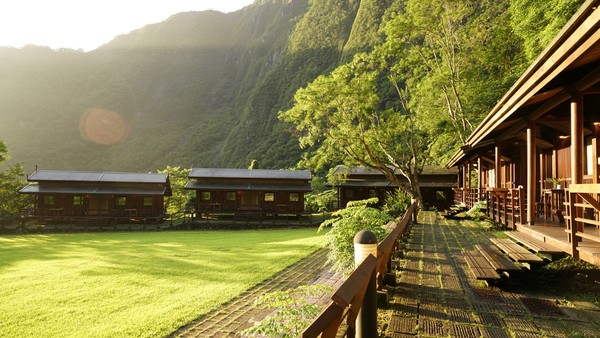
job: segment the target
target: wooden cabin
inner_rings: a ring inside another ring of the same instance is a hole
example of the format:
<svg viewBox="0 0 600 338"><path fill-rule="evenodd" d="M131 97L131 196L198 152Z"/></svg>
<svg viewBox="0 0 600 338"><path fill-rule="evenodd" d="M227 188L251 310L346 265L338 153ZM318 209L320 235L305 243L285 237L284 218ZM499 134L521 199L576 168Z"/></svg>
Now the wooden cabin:
<svg viewBox="0 0 600 338"><path fill-rule="evenodd" d="M350 167L339 166L334 173L345 175L346 177L344 181L334 186L338 189L338 206L345 207L349 201L361 200L376 197L380 200L379 204L382 204L387 194L397 189L397 185L390 182L380 171L362 166ZM423 203L426 210L436 209L441 210L447 209L452 205L454 193L453 189L456 188L456 170L437 166L425 166L422 172L419 176L420 189L423 199ZM407 181L398 171L396 174L402 181Z"/></svg>
<svg viewBox="0 0 600 338"><path fill-rule="evenodd" d="M185 189L196 190L195 206L197 214L224 213L285 214L304 214L304 194L311 191L311 172L306 170L280 170L246 169L206 168L193 168L189 175L190 182L186 184Z"/></svg>
<svg viewBox="0 0 600 338"><path fill-rule="evenodd" d="M168 174L109 172L42 170L37 170L27 178L31 183L18 192L25 194L32 194L35 198L34 207L31 217L43 222L85 222L94 221L100 223L116 223L136 221L149 222L161 222L165 216L164 197L171 196L171 189Z"/></svg>
<svg viewBox="0 0 600 338"><path fill-rule="evenodd" d="M516 82L486 117L448 164L459 168L456 202L469 206L480 200L486 200L491 217L563 250L567 253L593 263L600 264L600 184L599 179L600 151L600 9L595 1L587 1L551 43ZM562 178L559 187L549 182L549 178Z"/></svg>

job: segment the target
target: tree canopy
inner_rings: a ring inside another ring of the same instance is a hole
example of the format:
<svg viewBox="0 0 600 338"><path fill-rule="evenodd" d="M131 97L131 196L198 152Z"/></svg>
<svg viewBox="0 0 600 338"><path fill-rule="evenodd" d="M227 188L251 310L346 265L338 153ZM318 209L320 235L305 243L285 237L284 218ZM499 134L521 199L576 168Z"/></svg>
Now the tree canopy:
<svg viewBox="0 0 600 338"><path fill-rule="evenodd" d="M24 167L20 164L16 164L7 168L2 172L0 172L0 217L14 218L18 216L24 208L29 204L29 197L19 194L18 191L26 185L26 182L22 179L24 175ZM0 163L1 163L8 159L8 149L3 141L0 140Z"/></svg>

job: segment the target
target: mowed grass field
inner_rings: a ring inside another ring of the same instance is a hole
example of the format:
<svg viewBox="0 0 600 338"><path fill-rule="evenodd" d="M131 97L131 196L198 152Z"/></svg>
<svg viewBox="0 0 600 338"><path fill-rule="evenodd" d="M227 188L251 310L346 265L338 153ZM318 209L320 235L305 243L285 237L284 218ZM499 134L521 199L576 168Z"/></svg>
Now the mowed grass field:
<svg viewBox="0 0 600 338"><path fill-rule="evenodd" d="M166 335L199 316L206 313L252 286L269 277L324 245L324 237L314 229L295 229L290 230L112 233L0 236L0 336L9 337L132 337L154 337Z"/></svg>

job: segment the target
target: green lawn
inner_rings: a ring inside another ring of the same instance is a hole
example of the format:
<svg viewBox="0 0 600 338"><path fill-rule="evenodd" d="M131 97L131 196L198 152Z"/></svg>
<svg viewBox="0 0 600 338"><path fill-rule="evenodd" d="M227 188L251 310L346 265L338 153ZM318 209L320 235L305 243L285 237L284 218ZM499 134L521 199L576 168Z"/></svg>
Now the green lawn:
<svg viewBox="0 0 600 338"><path fill-rule="evenodd" d="M324 245L323 236L316 233L316 229L286 230L183 232L65 234L14 236L0 236L0 331L2 336L15 337L34 336L45 337L120 336L164 336L282 269Z"/></svg>

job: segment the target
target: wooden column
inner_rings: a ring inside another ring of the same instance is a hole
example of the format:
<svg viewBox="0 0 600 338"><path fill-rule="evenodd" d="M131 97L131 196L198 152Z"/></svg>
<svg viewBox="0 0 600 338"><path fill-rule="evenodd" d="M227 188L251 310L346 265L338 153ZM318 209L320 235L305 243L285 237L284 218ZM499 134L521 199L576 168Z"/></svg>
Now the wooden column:
<svg viewBox="0 0 600 338"><path fill-rule="evenodd" d="M536 207L536 186L537 182L536 171L536 151L535 128L535 122L532 122L527 129L527 194L526 199L527 203L526 207L527 213L527 224L532 225L535 223ZM520 223L525 223L522 219Z"/></svg>
<svg viewBox="0 0 600 338"><path fill-rule="evenodd" d="M462 184L461 189L462 195L462 199L461 201L463 205L466 205L466 172L464 164L462 167L461 165L462 179Z"/></svg>
<svg viewBox="0 0 600 338"><path fill-rule="evenodd" d="M571 134L571 184L581 184L583 180L583 165L584 161L583 152L583 96L581 93L573 93L571 101L571 124L570 128ZM571 211L570 215L571 229L570 237L572 254L574 257L578 257L576 232L583 231L583 224L575 221L575 218L581 217L581 210L574 205L579 202L578 194L571 194L569 199L570 203Z"/></svg>
<svg viewBox="0 0 600 338"><path fill-rule="evenodd" d="M477 195L478 201L482 200L483 182L483 170L482 165L483 167L483 162L481 157L478 157L477 162L478 182L477 187L478 191Z"/></svg>
<svg viewBox="0 0 600 338"><path fill-rule="evenodd" d="M590 158L592 171L591 173L592 177L592 183L595 184L599 183L598 176L599 172L598 171L598 156L600 153L600 144L597 139L600 137L600 122L593 122L592 127L594 132L592 140L592 153Z"/></svg>
<svg viewBox="0 0 600 338"><path fill-rule="evenodd" d="M495 162L494 166L495 176L494 185L495 183L495 188L500 188L501 186L501 180L500 176L501 166L501 148L499 144L496 144L495 149Z"/></svg>
<svg viewBox="0 0 600 338"><path fill-rule="evenodd" d="M584 161L583 152L584 149L583 144L583 95L580 93L576 93L572 95L571 106L571 184L581 184L583 180L583 165Z"/></svg>
<svg viewBox="0 0 600 338"><path fill-rule="evenodd" d="M472 174L472 163L468 161L467 166L467 177L466 175L467 183L466 185L467 189L466 191L467 195L466 199L467 201L467 207L470 208L473 206L472 203L472 194L471 196L472 190L472 178L471 180Z"/></svg>

